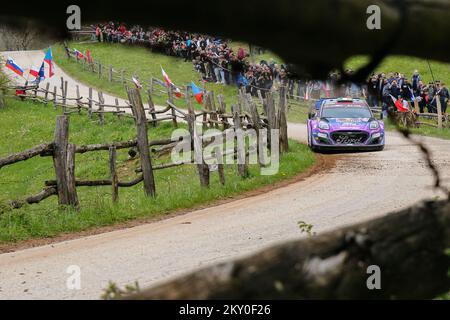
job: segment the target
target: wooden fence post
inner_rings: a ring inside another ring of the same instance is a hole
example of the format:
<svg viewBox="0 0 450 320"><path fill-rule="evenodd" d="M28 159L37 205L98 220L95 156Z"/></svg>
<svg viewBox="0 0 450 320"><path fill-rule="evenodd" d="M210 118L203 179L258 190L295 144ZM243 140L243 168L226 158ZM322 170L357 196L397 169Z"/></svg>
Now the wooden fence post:
<svg viewBox="0 0 450 320"><path fill-rule="evenodd" d="M80 92L79 87L79 85L76 85L76 96L77 96L76 100L77 108L78 108L78 112L79 114L81 113L81 109L82 105Z"/></svg>
<svg viewBox="0 0 450 320"><path fill-rule="evenodd" d="M149 94L153 94L154 85L153 82L153 77L150 77L149 84L149 89L148 87L149 91Z"/></svg>
<svg viewBox="0 0 450 320"><path fill-rule="evenodd" d="M220 93L217 98L218 98L218 105L219 103L218 109L221 120L223 124L223 130L229 129L230 125L226 116L225 117L226 111L226 105L224 101L223 102L223 97Z"/></svg>
<svg viewBox="0 0 450 320"><path fill-rule="evenodd" d="M98 108L98 116L100 124L104 125L104 112L103 114L104 109L104 105L105 101L103 95L103 93L99 91L98 94L99 103Z"/></svg>
<svg viewBox="0 0 450 320"><path fill-rule="evenodd" d="M62 109L64 115L66 112L67 95L67 91L68 83L66 80L64 83L63 81L62 94L63 98L62 99Z"/></svg>
<svg viewBox="0 0 450 320"><path fill-rule="evenodd" d="M252 125L252 128L256 131L257 145L258 162L261 166L261 160L259 155L261 154L260 145L260 138L261 134L260 130L262 129L261 123L261 119L258 112L257 107L255 103L251 102L248 106Z"/></svg>
<svg viewBox="0 0 450 320"><path fill-rule="evenodd" d="M203 107L205 111L202 116L202 126L205 131L207 129L209 124L208 121L208 116L210 117L209 113L211 109L210 106L210 91L208 91L204 96L204 103Z"/></svg>
<svg viewBox="0 0 450 320"><path fill-rule="evenodd" d="M135 120L137 131L137 144L139 152L144 183L144 191L147 196L155 197L156 193L155 188L155 183L153 173L152 165L150 155L147 131L147 122L144 108L140 94L138 89L131 89L127 90L129 101L132 106L136 118Z"/></svg>
<svg viewBox="0 0 450 320"><path fill-rule="evenodd" d="M112 82L113 80L113 69L111 65L110 64L109 69L108 78L109 82Z"/></svg>
<svg viewBox="0 0 450 320"><path fill-rule="evenodd" d="M3 108L5 105L5 91L2 87L2 89L0 89L0 108Z"/></svg>
<svg viewBox="0 0 450 320"><path fill-rule="evenodd" d="M257 91L258 97L260 101L261 104L264 105L264 99L262 95L261 90L258 89Z"/></svg>
<svg viewBox="0 0 450 320"><path fill-rule="evenodd" d="M50 84L48 81L46 85L44 98L46 105L48 102L48 96L49 92Z"/></svg>
<svg viewBox="0 0 450 320"><path fill-rule="evenodd" d="M279 132L279 136L280 152L287 152L289 148L288 143L287 121L286 116L286 87L282 86L281 88L280 86L280 97L278 109L278 116L277 116ZM268 132L268 136L272 133Z"/></svg>
<svg viewBox="0 0 450 320"><path fill-rule="evenodd" d="M209 93L210 107L212 114L211 112L210 118L214 121L216 121L211 124L211 127L218 128L218 122L217 124L218 119L217 112L215 104L214 91L210 91Z"/></svg>
<svg viewBox="0 0 450 320"><path fill-rule="evenodd" d="M238 172L241 177L248 177L248 169L246 152L245 145L245 138L243 134L239 108L233 104L232 110L234 126L236 146L237 148Z"/></svg>
<svg viewBox="0 0 450 320"><path fill-rule="evenodd" d="M76 146L73 144L68 144L67 148L66 169L66 181L67 185L68 205L69 205L77 209L79 208L79 203L76 189L75 166L75 154Z"/></svg>
<svg viewBox="0 0 450 320"><path fill-rule="evenodd" d="M109 149L109 164L111 177L112 185L112 200L113 202L117 202L118 198L118 178L116 168L116 147L112 145Z"/></svg>
<svg viewBox="0 0 450 320"><path fill-rule="evenodd" d="M200 183L201 187L209 187L210 179L210 173L209 166L204 162L203 155L203 147L201 138L198 136L196 122L196 116L192 106L192 102L190 96L191 86L188 85L186 88L186 92L185 96L188 109L188 114L186 118L188 125L191 138L191 148L193 152L193 159L195 164L196 164L199 175Z"/></svg>
<svg viewBox="0 0 450 320"><path fill-rule="evenodd" d="M102 65L99 61L98 66L98 75L101 80L102 74Z"/></svg>
<svg viewBox="0 0 450 320"><path fill-rule="evenodd" d="M93 102L92 103L93 95L93 90L90 86L89 88L89 92L88 107L88 114L89 118L92 118L92 114Z"/></svg>
<svg viewBox="0 0 450 320"><path fill-rule="evenodd" d="M225 179L224 166L223 161L224 161L222 152L223 151L219 150L220 151L215 153L217 164L217 168L219 176L219 180L222 185L225 185Z"/></svg>
<svg viewBox="0 0 450 320"><path fill-rule="evenodd" d="M439 95L437 93L435 96L437 109L438 121L438 128L441 129L442 129L442 109Z"/></svg>
<svg viewBox="0 0 450 320"><path fill-rule="evenodd" d="M115 98L115 102L116 108L117 113L116 113L119 120L123 119L122 118L121 111L119 104L119 99L117 98Z"/></svg>
<svg viewBox="0 0 450 320"><path fill-rule="evenodd" d="M64 115L62 116L58 116L57 119L55 131L54 144L53 160L55 171L56 180L58 195L58 201L59 205L69 205L69 198L67 184L67 178L66 174L68 142L69 134L69 117Z"/></svg>
<svg viewBox="0 0 450 320"><path fill-rule="evenodd" d="M174 93L172 85L168 86L168 90L167 91L168 95L168 99L170 103L174 104ZM177 122L175 109L171 108L171 114L173 118L172 121L175 128L178 127Z"/></svg>
<svg viewBox="0 0 450 320"><path fill-rule="evenodd" d="M54 86L53 95L53 100L54 108L56 111L57 105L56 107L57 99L57 86Z"/></svg>
<svg viewBox="0 0 450 320"><path fill-rule="evenodd" d="M153 127L155 127L157 126L157 122L156 120L157 118L155 112L155 108L154 104L152 100L151 91L151 89L149 89L148 92L148 97L149 113L153 121L152 124Z"/></svg>
<svg viewBox="0 0 450 320"><path fill-rule="evenodd" d="M270 133L272 129L277 129L278 125L277 114L275 108L275 104L273 95L270 91L266 93L265 104L264 103L265 108L264 109L268 124L267 132L268 146L270 150L271 148L272 143L271 139L271 135Z"/></svg>

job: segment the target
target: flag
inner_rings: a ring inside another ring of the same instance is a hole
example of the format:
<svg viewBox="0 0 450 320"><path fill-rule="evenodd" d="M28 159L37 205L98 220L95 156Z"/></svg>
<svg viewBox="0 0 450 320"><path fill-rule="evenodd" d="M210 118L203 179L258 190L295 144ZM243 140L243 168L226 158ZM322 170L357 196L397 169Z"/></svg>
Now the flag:
<svg viewBox="0 0 450 320"><path fill-rule="evenodd" d="M174 86L174 93L177 98L181 98L182 97L182 93L180 89L178 87Z"/></svg>
<svg viewBox="0 0 450 320"><path fill-rule="evenodd" d="M399 100L394 97L395 96L390 95L391 98L394 103L394 105L397 109L400 112L404 112L409 111L409 109L404 107L403 103Z"/></svg>
<svg viewBox="0 0 450 320"><path fill-rule="evenodd" d="M167 86L173 85L172 84L172 82L162 67L161 65L162 74Z"/></svg>
<svg viewBox="0 0 450 320"><path fill-rule="evenodd" d="M18 66L12 58L8 58L6 62L5 66L17 74L23 77L23 72L24 72L22 68Z"/></svg>
<svg viewBox="0 0 450 320"><path fill-rule="evenodd" d="M39 77L39 69L33 65L30 69L29 72L30 74L36 78Z"/></svg>
<svg viewBox="0 0 450 320"><path fill-rule="evenodd" d="M138 89L141 89L142 87L141 82L140 84L139 80L134 77L132 77L132 80L135 85Z"/></svg>
<svg viewBox="0 0 450 320"><path fill-rule="evenodd" d="M161 69L163 77L166 83L166 85L167 87L172 86L174 89L174 93L176 97L180 98L182 95L182 94L179 88L172 82L167 74L161 66Z"/></svg>
<svg viewBox="0 0 450 320"><path fill-rule="evenodd" d="M203 92L193 83L195 82L191 82L192 91L194 96L196 100L199 104L203 104Z"/></svg>
<svg viewBox="0 0 450 320"><path fill-rule="evenodd" d="M45 66L43 61L42 64L39 70L39 74L38 72L39 77L39 81L41 81L45 79Z"/></svg>
<svg viewBox="0 0 450 320"><path fill-rule="evenodd" d="M48 76L49 78L53 76L54 75L53 68L52 50L51 47L49 47L44 58L44 62L46 62L48 64L49 68L49 74Z"/></svg>
<svg viewBox="0 0 450 320"><path fill-rule="evenodd" d="M86 59L88 63L92 63L92 59L90 50L88 49L86 49Z"/></svg>
<svg viewBox="0 0 450 320"><path fill-rule="evenodd" d="M304 101L305 100L309 100L309 84L308 84L305 89Z"/></svg>
<svg viewBox="0 0 450 320"><path fill-rule="evenodd" d="M325 93L327 98L331 97L330 96L330 94L326 85L324 82L321 82L322 88L323 89Z"/></svg>
<svg viewBox="0 0 450 320"><path fill-rule="evenodd" d="M84 56L81 52L76 49L74 49L74 53L77 59L78 61L78 59L82 59Z"/></svg>

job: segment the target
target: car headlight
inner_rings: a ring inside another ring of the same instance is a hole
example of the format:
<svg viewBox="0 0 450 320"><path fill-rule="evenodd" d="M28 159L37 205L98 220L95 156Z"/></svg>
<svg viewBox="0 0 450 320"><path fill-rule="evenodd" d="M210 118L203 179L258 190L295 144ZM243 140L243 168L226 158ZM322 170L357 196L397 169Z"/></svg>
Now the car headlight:
<svg viewBox="0 0 450 320"><path fill-rule="evenodd" d="M374 139L376 139L381 137L381 133L379 132L375 133L372 135L373 140Z"/></svg>
<svg viewBox="0 0 450 320"><path fill-rule="evenodd" d="M378 121L371 121L370 124L370 129L375 129L379 128L379 124Z"/></svg>
<svg viewBox="0 0 450 320"><path fill-rule="evenodd" d="M319 121L318 127L323 130L327 130L330 129L329 123L325 121L321 120L322 121Z"/></svg>

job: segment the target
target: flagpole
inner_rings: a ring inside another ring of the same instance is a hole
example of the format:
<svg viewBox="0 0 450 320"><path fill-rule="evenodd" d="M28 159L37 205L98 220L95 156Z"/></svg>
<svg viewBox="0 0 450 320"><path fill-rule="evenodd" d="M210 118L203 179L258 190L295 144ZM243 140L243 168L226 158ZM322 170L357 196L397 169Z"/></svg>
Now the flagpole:
<svg viewBox="0 0 450 320"><path fill-rule="evenodd" d="M428 59L427 58L427 62L432 78L434 83L435 83L435 79L434 76L430 63Z"/></svg>

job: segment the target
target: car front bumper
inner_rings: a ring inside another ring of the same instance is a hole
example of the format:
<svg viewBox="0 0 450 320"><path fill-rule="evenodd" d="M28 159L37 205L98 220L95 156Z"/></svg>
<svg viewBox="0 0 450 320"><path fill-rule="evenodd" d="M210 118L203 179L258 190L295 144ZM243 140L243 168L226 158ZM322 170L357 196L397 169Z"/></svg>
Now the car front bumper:
<svg viewBox="0 0 450 320"><path fill-rule="evenodd" d="M385 143L385 136L384 131L371 132L367 132L368 136L367 140L363 143L338 143L334 141L331 137L331 132L322 132L316 131L312 133L310 139L312 147L317 150L354 150L352 151L364 150L368 151L373 150L379 150L384 147Z"/></svg>

